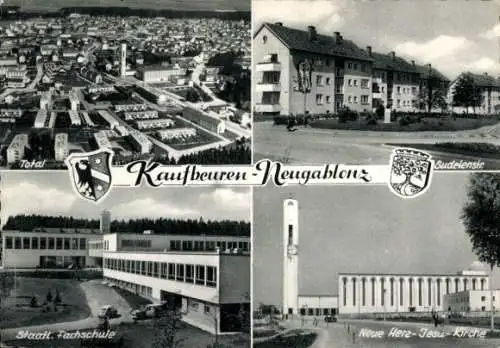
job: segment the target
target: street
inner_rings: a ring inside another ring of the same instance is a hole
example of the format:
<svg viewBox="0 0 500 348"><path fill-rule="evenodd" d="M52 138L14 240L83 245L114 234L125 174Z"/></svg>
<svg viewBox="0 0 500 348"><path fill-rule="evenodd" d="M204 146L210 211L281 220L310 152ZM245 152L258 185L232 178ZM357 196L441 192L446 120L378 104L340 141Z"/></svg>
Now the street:
<svg viewBox="0 0 500 348"><path fill-rule="evenodd" d="M488 142L500 146L500 136L499 125L484 127L473 131L451 132L430 132L408 133L386 132L341 131L299 127L296 131L290 132L283 126L274 125L270 122L255 122L254 127L254 161L266 158L287 163L296 163L314 165L329 163L358 164L369 164L380 165L388 163L392 149L384 144L391 143L402 143L409 144L413 143L428 144L443 142ZM454 155L453 158L463 158L459 155Z"/></svg>

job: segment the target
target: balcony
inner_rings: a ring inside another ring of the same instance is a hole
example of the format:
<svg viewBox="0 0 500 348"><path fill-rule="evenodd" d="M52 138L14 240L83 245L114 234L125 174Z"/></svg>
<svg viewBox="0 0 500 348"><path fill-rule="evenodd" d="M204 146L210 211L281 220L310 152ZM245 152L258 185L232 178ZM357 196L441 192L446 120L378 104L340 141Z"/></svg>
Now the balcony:
<svg viewBox="0 0 500 348"><path fill-rule="evenodd" d="M277 72L281 71L281 64L277 62L261 62L263 63L258 63L256 66L256 71L259 72Z"/></svg>
<svg viewBox="0 0 500 348"><path fill-rule="evenodd" d="M273 112L278 112L281 110L281 106L278 104L255 104L255 112L269 113Z"/></svg>
<svg viewBox="0 0 500 348"><path fill-rule="evenodd" d="M256 92L279 92L280 90L280 84L275 82L261 82L257 84L256 88Z"/></svg>

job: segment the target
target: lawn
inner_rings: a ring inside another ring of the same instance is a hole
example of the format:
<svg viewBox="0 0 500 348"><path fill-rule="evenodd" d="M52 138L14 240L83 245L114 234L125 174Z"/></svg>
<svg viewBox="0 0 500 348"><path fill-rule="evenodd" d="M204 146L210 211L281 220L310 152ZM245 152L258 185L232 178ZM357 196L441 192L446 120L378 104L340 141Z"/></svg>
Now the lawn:
<svg viewBox="0 0 500 348"><path fill-rule="evenodd" d="M455 131L477 129L484 126L490 126L499 123L499 120L495 118L473 119L462 118L452 119L446 119L442 120L438 118L424 118L419 122L403 126L396 122L385 124L381 121L374 125L369 125L365 120L349 121L345 123L341 123L336 119L323 119L310 122L310 127L325 129L347 130L368 131L402 132L436 131Z"/></svg>
<svg viewBox="0 0 500 348"><path fill-rule="evenodd" d="M90 314L85 295L78 281L69 279L53 279L22 277L17 276L15 286L7 298L0 309L0 328L12 328L31 325L36 325L78 320L88 317ZM61 298L61 304L57 306L57 312L52 311L48 312L41 311L46 307L41 305L46 301L49 290L54 298L57 290ZM38 306L34 308L30 307L30 302L33 297L37 298Z"/></svg>
<svg viewBox="0 0 500 348"><path fill-rule="evenodd" d="M496 159L500 159L500 146L492 144L486 143L457 143L445 142L447 143L423 144L414 143L410 144L392 143L386 145L394 146L415 148L423 150L444 152L452 154L462 155L483 158Z"/></svg>
<svg viewBox="0 0 500 348"><path fill-rule="evenodd" d="M255 348L286 348L290 347L299 348L306 348L311 346L317 338L317 334L312 332L305 332L300 330L296 330L297 332L292 335L281 336L270 340L265 342L258 343L254 343L253 346Z"/></svg>

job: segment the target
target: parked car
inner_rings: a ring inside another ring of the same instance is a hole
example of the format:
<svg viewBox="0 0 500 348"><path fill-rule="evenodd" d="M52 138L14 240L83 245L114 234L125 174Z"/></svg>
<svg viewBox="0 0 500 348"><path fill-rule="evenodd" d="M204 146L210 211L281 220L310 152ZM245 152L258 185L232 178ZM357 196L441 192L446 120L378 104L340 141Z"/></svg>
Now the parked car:
<svg viewBox="0 0 500 348"><path fill-rule="evenodd" d="M136 321L160 316L164 313L167 308L166 303L162 303L164 304L149 304L142 307L140 309L134 310L131 313L132 319Z"/></svg>
<svg viewBox="0 0 500 348"><path fill-rule="evenodd" d="M325 318L325 322L337 322L337 318L334 316L326 316Z"/></svg>
<svg viewBox="0 0 500 348"><path fill-rule="evenodd" d="M101 307L100 311L98 315L99 318L114 318L118 316L118 312L117 309L110 305L106 305L106 306Z"/></svg>

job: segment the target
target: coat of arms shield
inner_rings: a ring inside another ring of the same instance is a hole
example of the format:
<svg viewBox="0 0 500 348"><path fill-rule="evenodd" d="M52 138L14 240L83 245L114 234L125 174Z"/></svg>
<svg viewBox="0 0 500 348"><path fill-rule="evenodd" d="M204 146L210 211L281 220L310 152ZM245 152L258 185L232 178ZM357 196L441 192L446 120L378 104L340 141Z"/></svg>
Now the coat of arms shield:
<svg viewBox="0 0 500 348"><path fill-rule="evenodd" d="M66 160L72 183L76 192L82 197L92 201L97 202L103 198L110 191L112 178L111 173L111 167L113 152L109 149L101 149L96 151L87 153L81 153L71 154Z"/></svg>
<svg viewBox="0 0 500 348"><path fill-rule="evenodd" d="M404 198L413 198L425 192L430 184L432 171L432 165L431 156L424 152L413 149L395 149L391 157L389 186L391 190L397 195Z"/></svg>

